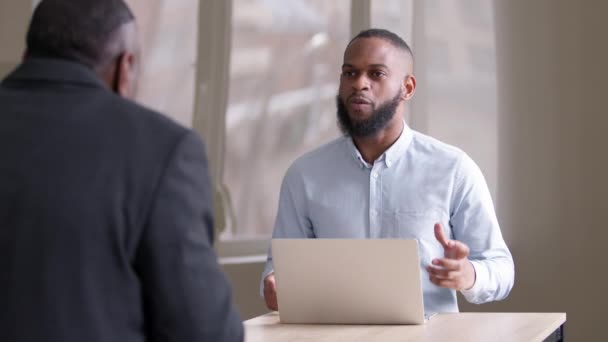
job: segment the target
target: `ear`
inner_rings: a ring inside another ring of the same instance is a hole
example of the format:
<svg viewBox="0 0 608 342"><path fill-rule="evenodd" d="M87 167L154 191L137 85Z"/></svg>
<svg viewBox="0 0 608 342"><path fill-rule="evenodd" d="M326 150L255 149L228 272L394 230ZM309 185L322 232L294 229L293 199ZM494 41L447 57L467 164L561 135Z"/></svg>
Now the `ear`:
<svg viewBox="0 0 608 342"><path fill-rule="evenodd" d="M136 77L135 72L135 55L132 53L126 52L118 57L116 67L114 83L115 81L115 91L121 96L127 98L132 98L136 95L134 93Z"/></svg>
<svg viewBox="0 0 608 342"><path fill-rule="evenodd" d="M401 98L405 101L406 101L410 100L413 96L415 92L416 86L416 80L415 76L411 75L407 75L404 79L402 85L402 94Z"/></svg>

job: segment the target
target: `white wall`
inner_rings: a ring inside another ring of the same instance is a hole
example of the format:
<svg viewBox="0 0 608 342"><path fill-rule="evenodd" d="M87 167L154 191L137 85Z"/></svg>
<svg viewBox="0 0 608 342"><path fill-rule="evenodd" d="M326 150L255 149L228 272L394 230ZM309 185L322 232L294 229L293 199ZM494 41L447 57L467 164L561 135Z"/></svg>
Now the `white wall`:
<svg viewBox="0 0 608 342"><path fill-rule="evenodd" d="M504 234L515 258L516 275L514 291L506 302L477 308L486 311L558 311L567 313L566 338L573 341L608 341L606 322L608 303L606 248L608 241L608 159L606 136L608 117L605 102L608 90L608 49L605 36L608 26L604 17L608 10L608 1L541 0L496 1L499 119L498 210Z"/></svg>
<svg viewBox="0 0 608 342"><path fill-rule="evenodd" d="M222 268L226 274L232 285L235 303L243 320L250 319L269 312L265 305L263 298L259 295L259 284L261 275L264 268L264 263L245 263L222 265Z"/></svg>
<svg viewBox="0 0 608 342"><path fill-rule="evenodd" d="M1 79L18 64L25 48L25 42L26 30L33 7L32 2L21 0L1 0L0 5L0 77Z"/></svg>

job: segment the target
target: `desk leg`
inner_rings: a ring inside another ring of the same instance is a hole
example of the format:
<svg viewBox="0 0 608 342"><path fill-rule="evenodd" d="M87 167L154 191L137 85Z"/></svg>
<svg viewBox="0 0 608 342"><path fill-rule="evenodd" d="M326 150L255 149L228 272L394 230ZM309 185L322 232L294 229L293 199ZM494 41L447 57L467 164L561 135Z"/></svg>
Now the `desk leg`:
<svg viewBox="0 0 608 342"><path fill-rule="evenodd" d="M564 342L564 326L562 323L556 333L556 341L559 342Z"/></svg>
<svg viewBox="0 0 608 342"><path fill-rule="evenodd" d="M545 338L543 342L564 342L564 326L563 324L553 332L546 338Z"/></svg>

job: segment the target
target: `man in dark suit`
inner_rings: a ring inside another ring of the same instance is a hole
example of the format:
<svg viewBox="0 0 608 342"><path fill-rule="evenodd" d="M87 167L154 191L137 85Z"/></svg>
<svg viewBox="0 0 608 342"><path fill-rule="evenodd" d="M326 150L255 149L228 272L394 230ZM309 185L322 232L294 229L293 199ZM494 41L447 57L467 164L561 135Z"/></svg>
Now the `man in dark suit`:
<svg viewBox="0 0 608 342"><path fill-rule="evenodd" d="M132 14L122 0L43 0L35 11L29 28L24 62L0 84L0 341L94 342L99 341L239 341L243 339L242 323L233 306L230 286L218 265L213 249L211 191L203 145L197 134L156 113L127 100L134 94L138 62L135 21Z"/></svg>

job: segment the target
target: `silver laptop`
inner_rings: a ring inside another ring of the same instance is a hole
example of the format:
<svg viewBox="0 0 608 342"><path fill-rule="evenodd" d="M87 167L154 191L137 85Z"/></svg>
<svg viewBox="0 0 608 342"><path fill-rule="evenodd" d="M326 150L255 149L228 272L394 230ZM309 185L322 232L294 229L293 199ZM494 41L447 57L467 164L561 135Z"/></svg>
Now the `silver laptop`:
<svg viewBox="0 0 608 342"><path fill-rule="evenodd" d="M382 239L272 239L272 250L278 297L280 319L283 323L336 324L424 324L424 313L417 240Z"/></svg>

